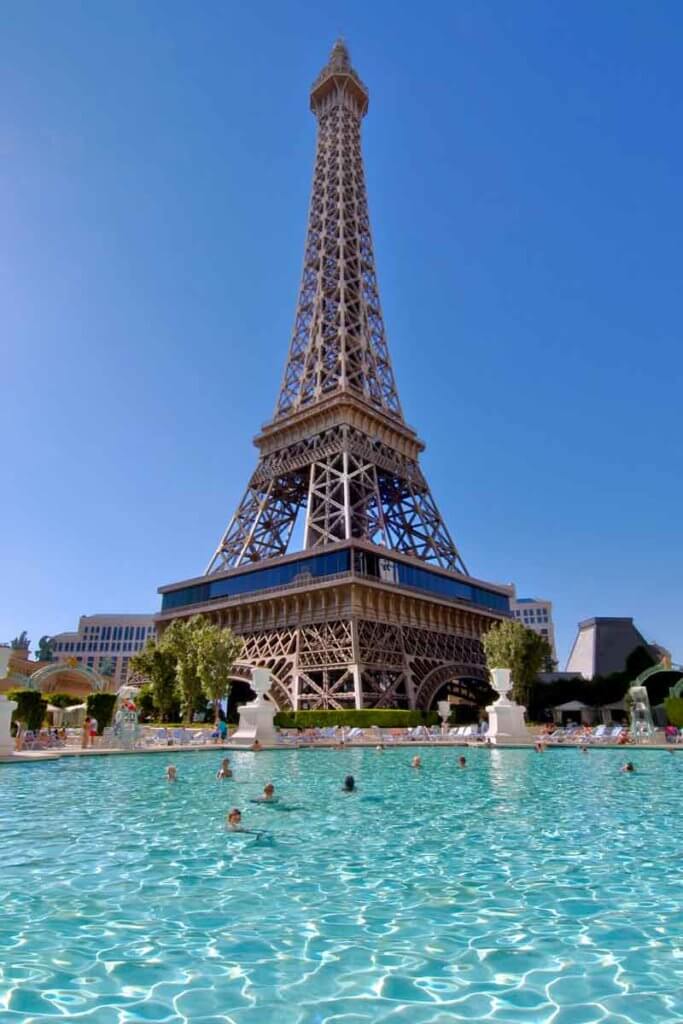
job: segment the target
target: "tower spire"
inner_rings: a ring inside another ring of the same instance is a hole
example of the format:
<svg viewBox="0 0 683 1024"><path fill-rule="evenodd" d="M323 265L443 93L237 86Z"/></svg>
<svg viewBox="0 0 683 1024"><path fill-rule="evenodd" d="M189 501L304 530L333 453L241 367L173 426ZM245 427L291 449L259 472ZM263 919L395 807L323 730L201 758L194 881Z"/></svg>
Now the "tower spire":
<svg viewBox="0 0 683 1024"><path fill-rule="evenodd" d="M306 507L304 548L312 548L357 538L454 570L467 572L431 495L417 460L423 445L404 420L389 353L378 290L361 148L361 122L368 109L368 90L352 66L345 42L336 40L328 60L311 88L311 108L318 121L316 157L301 283L290 347L273 419L256 440L262 457L240 506L210 562L207 573L286 553L299 508Z"/></svg>

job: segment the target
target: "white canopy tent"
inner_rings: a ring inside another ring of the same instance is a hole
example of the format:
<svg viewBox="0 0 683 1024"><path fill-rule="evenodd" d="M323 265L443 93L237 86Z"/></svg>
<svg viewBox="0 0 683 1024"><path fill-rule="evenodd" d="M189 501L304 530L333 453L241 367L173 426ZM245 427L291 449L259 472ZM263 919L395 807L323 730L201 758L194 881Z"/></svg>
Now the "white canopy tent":
<svg viewBox="0 0 683 1024"><path fill-rule="evenodd" d="M594 715L594 709L582 702L577 700L572 700L556 706L552 708L553 716L554 721L558 724L563 724L565 717L574 721L580 721L589 724Z"/></svg>

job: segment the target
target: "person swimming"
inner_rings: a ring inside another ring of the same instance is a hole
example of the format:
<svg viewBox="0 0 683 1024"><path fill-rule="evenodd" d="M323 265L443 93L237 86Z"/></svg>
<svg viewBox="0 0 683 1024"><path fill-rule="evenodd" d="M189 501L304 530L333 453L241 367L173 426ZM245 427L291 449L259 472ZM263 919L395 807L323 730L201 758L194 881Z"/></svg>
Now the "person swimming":
<svg viewBox="0 0 683 1024"><path fill-rule="evenodd" d="M264 787L262 796L254 799L252 802L263 803L272 803L276 801L274 784L268 782Z"/></svg>
<svg viewBox="0 0 683 1024"><path fill-rule="evenodd" d="M462 768L466 767L467 762L465 756L461 755L458 759L458 764L460 768Z"/></svg>
<svg viewBox="0 0 683 1024"><path fill-rule="evenodd" d="M226 824L231 831L242 831L241 823L242 821L241 811L237 808L232 808L228 814L226 820Z"/></svg>
<svg viewBox="0 0 683 1024"><path fill-rule="evenodd" d="M355 781L353 775L347 775L344 780L342 791L349 793L355 791Z"/></svg>
<svg viewBox="0 0 683 1024"><path fill-rule="evenodd" d="M627 773L632 773L636 771L635 767L633 763L629 761L622 767L621 771Z"/></svg>
<svg viewBox="0 0 683 1024"><path fill-rule="evenodd" d="M376 746L376 753L384 753L384 745L385 744L381 743Z"/></svg>
<svg viewBox="0 0 683 1024"><path fill-rule="evenodd" d="M258 739L255 739L252 744L250 749L255 752L261 751L263 748L261 744Z"/></svg>
<svg viewBox="0 0 683 1024"><path fill-rule="evenodd" d="M175 765L168 765L165 772L167 781L170 782L177 782L177 769Z"/></svg>
<svg viewBox="0 0 683 1024"><path fill-rule="evenodd" d="M421 768L422 764L420 755L415 755L412 760L411 767L416 768Z"/></svg>
<svg viewBox="0 0 683 1024"><path fill-rule="evenodd" d="M216 772L216 779L222 779L231 778L233 774L229 766L229 758L222 758L220 769Z"/></svg>

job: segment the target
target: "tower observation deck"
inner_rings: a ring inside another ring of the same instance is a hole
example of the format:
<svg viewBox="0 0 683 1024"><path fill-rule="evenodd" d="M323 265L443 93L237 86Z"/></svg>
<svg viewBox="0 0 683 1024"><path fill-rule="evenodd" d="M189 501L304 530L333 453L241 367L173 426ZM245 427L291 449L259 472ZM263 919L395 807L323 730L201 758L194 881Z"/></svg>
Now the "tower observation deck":
<svg viewBox="0 0 683 1024"><path fill-rule="evenodd" d="M429 706L447 690L471 693L487 679L480 637L492 622L508 614L508 588L471 578L439 511L418 461L424 444L404 419L389 351L379 295L361 148L361 123L368 110L369 92L352 66L346 45L339 40L311 89L310 104L317 121L317 145L302 276L289 349L274 414L255 439L260 458L242 498L202 576L163 587L158 625L201 611L245 638L243 672L256 665L270 668L274 678L273 698L283 707ZM303 551L291 552L290 546L298 516L303 518Z"/></svg>

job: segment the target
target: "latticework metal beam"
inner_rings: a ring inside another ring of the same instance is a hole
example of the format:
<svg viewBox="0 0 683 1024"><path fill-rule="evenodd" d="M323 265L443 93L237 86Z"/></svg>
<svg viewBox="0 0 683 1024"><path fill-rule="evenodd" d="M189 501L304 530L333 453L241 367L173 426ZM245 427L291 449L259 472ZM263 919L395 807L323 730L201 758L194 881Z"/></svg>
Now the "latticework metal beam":
<svg viewBox="0 0 683 1024"><path fill-rule="evenodd" d="M405 430L381 313L370 228L360 140L361 121L367 109L368 92L352 68L345 45L338 43L312 89L311 106L318 119L318 142L302 280L293 334L274 419L270 425L269 450L263 455L240 504L207 567L207 574L286 553L297 514L305 508L304 548L313 548L354 536L441 566L466 573L466 568L441 517L417 461L379 437L382 422L373 423L373 412L396 423L396 430ZM361 425L341 422L326 430L303 425L296 440L291 440L290 418L336 396L341 401L345 395L361 400L366 411ZM276 448L273 436L281 424L282 444Z"/></svg>

